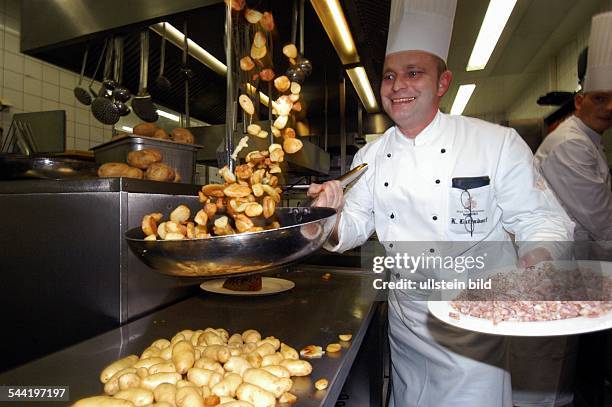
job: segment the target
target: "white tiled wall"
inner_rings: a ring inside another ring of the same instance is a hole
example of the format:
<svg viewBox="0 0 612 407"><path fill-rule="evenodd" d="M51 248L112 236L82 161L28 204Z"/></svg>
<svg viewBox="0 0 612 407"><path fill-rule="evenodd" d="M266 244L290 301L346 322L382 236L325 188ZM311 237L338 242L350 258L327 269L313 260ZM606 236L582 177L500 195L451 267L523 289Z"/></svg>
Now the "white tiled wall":
<svg viewBox="0 0 612 407"><path fill-rule="evenodd" d="M89 108L76 101L73 91L78 81L78 75L69 71L28 56L19 52L20 42L20 11L19 0L0 0L0 96L5 103L14 105L1 113L1 125L6 133L9 127L14 113L56 110L66 110L66 149L86 150L104 141L110 140L112 133L112 126L104 126L94 118Z"/></svg>

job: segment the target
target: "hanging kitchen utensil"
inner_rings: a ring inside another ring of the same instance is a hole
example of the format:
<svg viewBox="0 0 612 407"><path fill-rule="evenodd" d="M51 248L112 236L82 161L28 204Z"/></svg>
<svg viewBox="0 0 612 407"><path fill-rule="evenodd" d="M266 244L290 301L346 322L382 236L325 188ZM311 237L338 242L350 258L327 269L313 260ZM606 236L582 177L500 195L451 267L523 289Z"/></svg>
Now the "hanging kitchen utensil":
<svg viewBox="0 0 612 407"><path fill-rule="evenodd" d="M149 35L148 30L140 32L140 74L138 94L133 97L131 105L134 112L138 117L146 122L155 122L159 118L156 107L147 91L148 69L149 47Z"/></svg>
<svg viewBox="0 0 612 407"><path fill-rule="evenodd" d="M115 40L115 55L114 77L117 83L117 87L113 91L113 103L117 112L121 116L127 116L131 111L126 102L130 99L131 95L128 89L121 85L122 83L123 59L123 38L117 37Z"/></svg>
<svg viewBox="0 0 612 407"><path fill-rule="evenodd" d="M188 63L188 40L187 21L185 21L183 25L183 32L184 38L183 47L182 64L181 71L184 76L185 107L185 118L184 127L190 127L189 95L189 80L194 77L193 71L189 68Z"/></svg>
<svg viewBox="0 0 612 407"><path fill-rule="evenodd" d="M160 54L160 63L159 74L155 82L156 88L161 91L166 92L170 91L171 87L171 83L168 78L164 77L165 60L166 40L166 24L164 21L162 24L162 34Z"/></svg>
<svg viewBox="0 0 612 407"><path fill-rule="evenodd" d="M102 50L95 69L88 87L90 94L95 98L99 95L93 89L93 84L97 75L99 68L100 67L105 55L106 50L108 45L108 39L106 39L103 46Z"/></svg>
<svg viewBox="0 0 612 407"><path fill-rule="evenodd" d="M111 98L112 94L112 90L108 87L117 83L114 80L111 76L111 66L113 54L113 40L111 39L106 49L103 84L98 95L92 102L92 112L95 118L102 123L108 125L112 125L118 122L120 116Z"/></svg>
<svg viewBox="0 0 612 407"><path fill-rule="evenodd" d="M83 58L82 66L80 74L78 85L74 89L74 94L77 100L82 104L88 106L92 103L92 98L88 91L82 87L82 83L87 62L89 47L87 45Z"/></svg>

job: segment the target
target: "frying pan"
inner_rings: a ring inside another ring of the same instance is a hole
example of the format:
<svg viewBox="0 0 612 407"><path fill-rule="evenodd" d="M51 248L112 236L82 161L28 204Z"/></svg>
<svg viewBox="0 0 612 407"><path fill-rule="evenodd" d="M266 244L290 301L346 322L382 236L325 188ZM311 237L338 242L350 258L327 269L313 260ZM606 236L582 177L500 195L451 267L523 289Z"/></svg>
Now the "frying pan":
<svg viewBox="0 0 612 407"><path fill-rule="evenodd" d="M322 207L287 207L276 209L276 214L282 227L276 229L199 239L175 241L169 240L147 241L140 227L131 229L125 234L129 247L140 260L155 270L164 274L181 277L216 278L257 272L288 265L316 251L327 241L335 226L337 213L335 209ZM358 177L367 167L362 165L338 179L344 187Z"/></svg>

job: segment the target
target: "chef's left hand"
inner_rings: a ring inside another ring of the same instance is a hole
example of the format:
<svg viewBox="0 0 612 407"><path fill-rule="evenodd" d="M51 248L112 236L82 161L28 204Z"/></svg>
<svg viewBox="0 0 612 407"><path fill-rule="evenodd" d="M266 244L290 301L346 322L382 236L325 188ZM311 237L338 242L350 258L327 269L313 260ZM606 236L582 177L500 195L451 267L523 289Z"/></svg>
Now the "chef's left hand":
<svg viewBox="0 0 612 407"><path fill-rule="evenodd" d="M549 261L553 260L552 256L547 248L540 247L536 247L523 255L519 260L519 267L524 268L535 266L537 264L544 261Z"/></svg>

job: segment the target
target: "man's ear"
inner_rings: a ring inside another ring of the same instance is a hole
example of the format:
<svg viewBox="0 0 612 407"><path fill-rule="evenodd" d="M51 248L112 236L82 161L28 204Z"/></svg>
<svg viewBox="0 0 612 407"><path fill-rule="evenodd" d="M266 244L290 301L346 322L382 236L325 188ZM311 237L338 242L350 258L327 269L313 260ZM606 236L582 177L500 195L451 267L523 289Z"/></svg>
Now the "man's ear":
<svg viewBox="0 0 612 407"><path fill-rule="evenodd" d="M576 110L579 111L581 110L582 105L584 98L584 94L582 93L576 93L574 96L574 105Z"/></svg>
<svg viewBox="0 0 612 407"><path fill-rule="evenodd" d="M445 70L440 76L438 83L437 96L441 97L445 95L445 94L448 90L452 81L452 72L448 70Z"/></svg>

